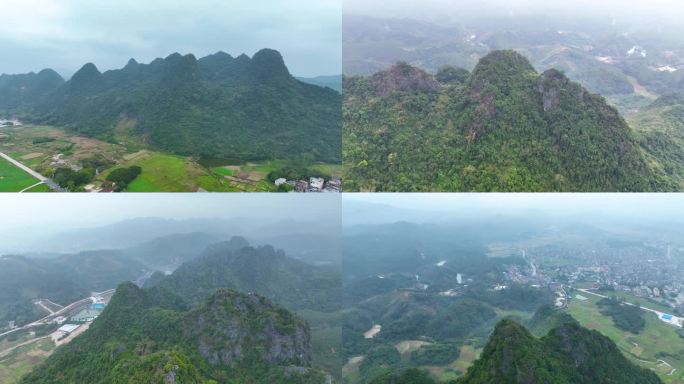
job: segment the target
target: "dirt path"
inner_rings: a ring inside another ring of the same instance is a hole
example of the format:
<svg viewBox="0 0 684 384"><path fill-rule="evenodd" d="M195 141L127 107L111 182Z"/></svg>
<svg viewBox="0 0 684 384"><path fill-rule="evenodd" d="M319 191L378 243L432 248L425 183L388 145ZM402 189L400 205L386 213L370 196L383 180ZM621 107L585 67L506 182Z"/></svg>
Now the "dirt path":
<svg viewBox="0 0 684 384"><path fill-rule="evenodd" d="M32 339L14 346L3 351L0 351L0 358L3 358L10 354L10 353L16 349L21 347L35 342L44 339L51 337L48 335L49 336L45 336L37 338Z"/></svg>

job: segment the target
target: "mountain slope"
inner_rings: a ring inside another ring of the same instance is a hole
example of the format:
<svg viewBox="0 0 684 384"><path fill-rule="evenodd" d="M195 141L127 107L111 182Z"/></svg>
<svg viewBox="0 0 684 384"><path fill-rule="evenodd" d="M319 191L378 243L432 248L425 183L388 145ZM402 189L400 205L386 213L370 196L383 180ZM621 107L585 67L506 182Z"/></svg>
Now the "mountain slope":
<svg viewBox="0 0 684 384"><path fill-rule="evenodd" d="M160 286L195 301L201 300L218 287L230 288L245 292L255 292L291 310L310 309L324 311L334 311L339 308L341 297L341 281L338 273L330 269L310 265L288 257L281 251L276 251L272 246L250 247L244 238L234 237L228 242L218 243L207 248L203 255L182 265L168 277L154 276L145 286Z"/></svg>
<svg viewBox="0 0 684 384"><path fill-rule="evenodd" d="M276 383L320 383L325 378L322 374L309 368L311 355L309 329L305 322L284 309L255 294L244 294L229 290L218 290L199 306L192 310L187 310L178 296L162 289L142 290L129 282L119 286L111 302L88 331L54 353L46 362L22 379L22 383L71 383L75 382L120 383L200 383L223 382Z"/></svg>
<svg viewBox="0 0 684 384"><path fill-rule="evenodd" d="M41 100L64 84L64 79L54 71L49 69L46 69L37 73L33 73L14 75L4 74L0 75L0 116L11 113L8 112L20 113L23 107Z"/></svg>
<svg viewBox="0 0 684 384"><path fill-rule="evenodd" d="M650 105L629 118L630 125L635 131L640 144L647 154L647 158L655 167L673 178L678 184L680 189L684 189L684 96L677 94L671 94L659 98Z"/></svg>
<svg viewBox="0 0 684 384"><path fill-rule="evenodd" d="M602 97L591 94L555 69L538 74L524 57L512 51L494 51L481 59L467 80L440 83L431 75L404 63L369 77L344 78L344 97L343 162L346 167L345 190L408 191L636 191L671 190L678 188L670 178L649 167L632 131L616 110L608 105Z"/></svg>
<svg viewBox="0 0 684 384"><path fill-rule="evenodd" d="M303 77L297 77L297 79L303 82L323 87L327 87L342 93L342 75L330 75L328 76L318 76L309 78Z"/></svg>
<svg viewBox="0 0 684 384"><path fill-rule="evenodd" d="M495 329L481 356L468 370L467 374L456 382L460 384L512 383L585 384L617 383L636 384L661 383L660 379L652 372L635 366L626 359L611 340L597 332L585 329L575 322L567 323L553 329L541 339L536 338L520 325L510 320L503 320Z"/></svg>
<svg viewBox="0 0 684 384"><path fill-rule="evenodd" d="M124 68L101 73L93 63L85 64L71 79L43 97L35 99L24 97L6 107L29 121L60 126L81 134L113 141L131 140L176 154L239 160L288 158L306 155L320 161L339 161L340 108L341 96L333 90L301 82L290 75L279 52L264 48L249 59L245 54L235 58L222 52L199 59L190 54L185 56L175 53L163 59L156 59L149 64L141 64L131 59ZM7 96L0 81L0 100Z"/></svg>

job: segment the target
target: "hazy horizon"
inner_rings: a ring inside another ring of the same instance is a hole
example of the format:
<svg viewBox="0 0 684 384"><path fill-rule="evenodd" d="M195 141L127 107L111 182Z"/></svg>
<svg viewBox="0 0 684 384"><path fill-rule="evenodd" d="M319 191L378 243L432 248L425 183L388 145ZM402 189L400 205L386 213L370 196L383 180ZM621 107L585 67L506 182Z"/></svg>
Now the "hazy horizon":
<svg viewBox="0 0 684 384"><path fill-rule="evenodd" d="M618 221L623 220L635 222L658 222L684 222L684 195L675 193L642 194L610 193L466 193L359 193L343 195L343 226L363 223L360 216L357 221L350 214L363 216L365 212L349 213L356 208L353 203L375 204L378 211L386 210L389 218L385 221L382 216L370 212L367 222L373 223L402 221L441 222L459 218L470 220L474 218L489 219L495 216L525 216L532 212L538 212L541 216L566 218L584 221Z"/></svg>
<svg viewBox="0 0 684 384"><path fill-rule="evenodd" d="M101 71L122 68L131 57L144 64L178 51L182 54L193 53L197 58L221 51L237 56L244 53L250 56L262 48L272 48L281 52L289 69L294 75L307 77L341 74L341 0L270 0L258 2L244 2L211 0L200 3L183 0L137 2L132 0L91 2L86 0L7 0L0 7L3 17L0 27L0 50L4 53L0 73L14 74L36 72L49 67L67 78L88 62L93 62Z"/></svg>
<svg viewBox="0 0 684 384"><path fill-rule="evenodd" d="M570 1L552 0L461 0L457 2L446 0L427 0L419 2L408 0L375 0L370 2L362 0L346 0L342 10L346 14L357 14L377 17L446 20L456 17L491 16L508 16L517 17L534 15L552 17L554 13L563 18L567 19L579 16L587 16L592 18L608 16L616 18L618 23L621 19L631 22L656 18L665 20L672 24L677 24L681 21L679 16L684 12L684 3L676 0L605 0L599 3L591 0L576 0Z"/></svg>
<svg viewBox="0 0 684 384"><path fill-rule="evenodd" d="M55 235L86 229L103 227L134 219L154 218L179 221L200 220L221 220L244 223L242 232L238 227L233 235L245 235L257 228L273 226L289 221L308 224L301 229L284 226L281 233L328 228L332 230L340 224L340 194L281 194L269 193L201 194L167 193L163 194L7 194L0 200L0 209L3 219L0 223L0 254L19 250L44 251L44 243Z"/></svg>

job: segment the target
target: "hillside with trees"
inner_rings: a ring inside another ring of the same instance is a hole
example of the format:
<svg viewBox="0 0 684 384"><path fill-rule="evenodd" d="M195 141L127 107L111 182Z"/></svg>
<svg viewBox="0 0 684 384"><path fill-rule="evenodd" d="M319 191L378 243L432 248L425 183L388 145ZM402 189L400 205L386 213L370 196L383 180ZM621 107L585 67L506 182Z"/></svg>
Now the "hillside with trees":
<svg viewBox="0 0 684 384"><path fill-rule="evenodd" d="M237 57L221 52L198 59L191 54L183 55L175 53L143 65L132 58L124 68L102 72L92 63L86 64L65 83L54 71L46 70L38 74L20 75L2 75L0 83L0 115L16 116L27 122L58 126L77 134L113 142L133 142L170 153L205 158L219 158L240 161L295 158L303 156L317 161L336 162L340 161L341 95L332 89L305 83L294 78L289 72L280 53L270 49L262 49L251 58L243 54Z"/></svg>
<svg viewBox="0 0 684 384"><path fill-rule="evenodd" d="M482 353L464 377L458 380L459 384L481 384L492 383L502 384L513 383L596 384L621 383L630 384L656 384L661 382L655 373L636 366L627 360L612 341L598 332L586 329L574 321L552 329L546 336L540 339L536 338L517 322L503 319L496 327Z"/></svg>
<svg viewBox="0 0 684 384"><path fill-rule="evenodd" d="M610 339L597 332L582 327L571 318L570 321L552 329L543 337L537 338L521 325L511 320L502 320L495 328L482 354L474 363L463 377L447 382L451 384L607 384L614 383L637 384L658 384L662 383L655 373L637 366L628 361ZM372 384L438 384L426 371L414 368L386 372L369 382Z"/></svg>
<svg viewBox="0 0 684 384"><path fill-rule="evenodd" d="M101 315L83 335L58 350L43 364L22 379L21 383L72 383L76 382L157 383L322 383L325 379L325 374L311 368L310 331L306 322L283 308L256 294L247 294L225 289L218 290L207 298L197 307L189 309L180 297L164 289L158 288L143 290L131 283L120 284L110 303Z"/></svg>
<svg viewBox="0 0 684 384"><path fill-rule="evenodd" d="M635 134L618 112L600 96L592 94L557 70L551 69L539 75L524 56L512 51L493 51L481 59L470 74L456 68L444 68L435 76L403 62L368 77L344 77L343 140L343 162L345 166L345 190L377 191L669 191L681 188L671 176L650 164Z"/></svg>

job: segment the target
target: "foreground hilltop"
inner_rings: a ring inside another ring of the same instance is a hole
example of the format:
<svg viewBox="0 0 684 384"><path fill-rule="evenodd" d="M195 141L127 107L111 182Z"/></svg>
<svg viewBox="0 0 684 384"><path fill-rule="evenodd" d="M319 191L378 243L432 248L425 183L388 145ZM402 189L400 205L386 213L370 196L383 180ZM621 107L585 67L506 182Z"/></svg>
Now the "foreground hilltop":
<svg viewBox="0 0 684 384"><path fill-rule="evenodd" d="M343 161L347 167L345 190L408 191L645 191L677 189L676 184L664 174L649 166L633 132L615 108L609 106L602 97L592 94L557 70L538 74L526 58L513 51L494 51L481 59L472 73L456 68L443 68L434 76L403 62L369 77L349 77L344 79L345 98L344 102Z"/></svg>
<svg viewBox="0 0 684 384"><path fill-rule="evenodd" d="M66 82L52 70L24 75L4 75L0 77L0 113L18 116L27 121L65 127L80 134L112 141L133 141L176 154L244 160L297 157L305 153L319 161L339 161L340 145L339 141L341 96L334 90L305 83L294 78L289 72L280 53L270 49L262 49L251 58L243 54L237 57L221 52L198 59L194 56L175 53L143 65L132 59L121 69L102 72L92 63L86 64Z"/></svg>
<svg viewBox="0 0 684 384"><path fill-rule="evenodd" d="M47 361L22 379L21 383L71 383L78 382L157 383L206 383L229 382L278 383L322 383L326 375L311 368L310 330L305 321L283 308L256 294L246 294L227 289L219 289L194 309L188 309L181 298L166 290L157 288L142 290L130 282L119 285L109 305L85 333L56 351Z"/></svg>
<svg viewBox="0 0 684 384"><path fill-rule="evenodd" d="M554 328L541 338L537 338L521 325L511 320L502 320L495 328L481 355L461 378L451 382L451 384L608 384L612 383L631 384L661 384L661 380L651 371L638 367L627 360L612 341L598 332L581 327L578 323L572 320ZM405 371L389 373L372 380L371 384L435 384L434 380L425 372L415 369L410 369Z"/></svg>

